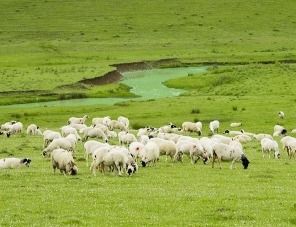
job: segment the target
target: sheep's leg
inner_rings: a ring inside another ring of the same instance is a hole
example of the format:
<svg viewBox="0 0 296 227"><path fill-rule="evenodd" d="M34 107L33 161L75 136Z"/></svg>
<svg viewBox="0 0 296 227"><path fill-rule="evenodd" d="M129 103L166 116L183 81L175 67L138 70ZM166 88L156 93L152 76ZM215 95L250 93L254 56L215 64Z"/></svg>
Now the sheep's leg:
<svg viewBox="0 0 296 227"><path fill-rule="evenodd" d="M234 158L233 161L231 163L230 169L233 169L234 168L235 160Z"/></svg>
<svg viewBox="0 0 296 227"><path fill-rule="evenodd" d="M264 149L262 147L261 152L262 150L263 159L265 157L264 153Z"/></svg>
<svg viewBox="0 0 296 227"><path fill-rule="evenodd" d="M213 154L212 163L212 168L214 168L215 159L216 159Z"/></svg>
<svg viewBox="0 0 296 227"><path fill-rule="evenodd" d="M221 162L221 158L218 157L218 161L220 169L222 169Z"/></svg>

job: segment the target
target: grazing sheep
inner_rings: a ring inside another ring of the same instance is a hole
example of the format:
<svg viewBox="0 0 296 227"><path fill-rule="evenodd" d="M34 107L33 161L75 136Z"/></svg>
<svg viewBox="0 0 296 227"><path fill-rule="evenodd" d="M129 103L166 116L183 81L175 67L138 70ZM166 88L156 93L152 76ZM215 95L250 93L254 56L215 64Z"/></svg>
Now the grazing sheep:
<svg viewBox="0 0 296 227"><path fill-rule="evenodd" d="M106 133L106 135L109 139L112 138L117 138L117 133L113 131L109 131L109 129Z"/></svg>
<svg viewBox="0 0 296 227"><path fill-rule="evenodd" d="M233 140L237 140L242 143L246 143L247 142L252 141L252 137L249 136L244 134L240 134L242 135L238 135L234 137L233 136Z"/></svg>
<svg viewBox="0 0 296 227"><path fill-rule="evenodd" d="M74 128L78 131L80 132L81 130L87 128L87 125L83 124L79 124L73 123L68 126L71 126L73 128Z"/></svg>
<svg viewBox="0 0 296 227"><path fill-rule="evenodd" d="M61 135L65 137L66 136L70 135L71 134L75 135L78 140L81 140L81 138L78 133L76 129L69 125L65 126L64 125L61 129Z"/></svg>
<svg viewBox="0 0 296 227"><path fill-rule="evenodd" d="M296 142L296 138L290 136L286 136L284 137L280 140L283 146L283 150L286 150L288 155L289 157L290 155L290 149L292 142L293 144L295 140Z"/></svg>
<svg viewBox="0 0 296 227"><path fill-rule="evenodd" d="M175 160L179 160L181 161L183 160L183 156L184 154L191 158L191 163L194 164L201 158L203 158L205 164L208 158L207 153L203 148L203 147L200 142L195 142L183 140L181 140L176 144L177 150L176 154L175 155Z"/></svg>
<svg viewBox="0 0 296 227"><path fill-rule="evenodd" d="M0 131L0 135L6 135L7 138L11 137L10 136L10 132L4 131Z"/></svg>
<svg viewBox="0 0 296 227"><path fill-rule="evenodd" d="M55 139L61 138L61 134L58 132L57 132L50 130L45 130L43 133L44 144L43 145L44 148L48 146L48 144L52 142Z"/></svg>
<svg viewBox="0 0 296 227"><path fill-rule="evenodd" d="M242 123L240 122L234 122L230 124L230 127L241 127L242 125Z"/></svg>
<svg viewBox="0 0 296 227"><path fill-rule="evenodd" d="M161 133L175 133L181 131L181 129L176 127L177 126L171 123L169 125L165 125L159 128L158 131Z"/></svg>
<svg viewBox="0 0 296 227"><path fill-rule="evenodd" d="M74 149L72 144L68 139L64 138L57 138L59 139L55 139L42 151L43 156L48 156L52 151L56 149L61 148L68 151L74 152Z"/></svg>
<svg viewBox="0 0 296 227"><path fill-rule="evenodd" d="M203 138L199 138L201 139L199 140L204 150L206 151L208 158L212 158L213 156L213 144L214 144L212 140L211 139L206 137L201 137Z"/></svg>
<svg viewBox="0 0 296 227"><path fill-rule="evenodd" d="M269 139L273 140L273 137L271 135L267 134L259 133L261 134L255 134L254 137L256 140L260 141L265 138L269 138Z"/></svg>
<svg viewBox="0 0 296 227"><path fill-rule="evenodd" d="M142 153L142 158L141 163L143 167L145 167L151 163L154 164L159 160L160 153L158 145L154 142L152 141L150 141L145 145L143 155Z"/></svg>
<svg viewBox="0 0 296 227"><path fill-rule="evenodd" d="M128 128L122 123L116 120L112 120L110 124L109 129L112 130L119 129L121 131L128 131Z"/></svg>
<svg viewBox="0 0 296 227"><path fill-rule="evenodd" d="M220 127L220 122L217 120L213 120L215 121L211 121L209 125L209 128L212 134L218 133L219 125Z"/></svg>
<svg viewBox="0 0 296 227"><path fill-rule="evenodd" d="M99 128L106 134L109 130L109 129L106 125L99 123L92 126L95 128Z"/></svg>
<svg viewBox="0 0 296 227"><path fill-rule="evenodd" d="M268 153L270 159L270 153L273 152L274 152L274 156L276 159L280 158L280 153L278 145L278 143L274 140L267 138L263 138L260 143L261 143L261 148L263 156L264 159L264 154L267 153Z"/></svg>
<svg viewBox="0 0 296 227"><path fill-rule="evenodd" d="M88 115L84 115L82 118L72 117L69 118L68 122L69 126L71 124L85 124L86 121L88 117Z"/></svg>
<svg viewBox="0 0 296 227"><path fill-rule="evenodd" d="M185 132L194 132L198 133L199 137L202 133L202 123L200 122L192 123L194 122L183 122L182 125L182 130Z"/></svg>
<svg viewBox="0 0 296 227"><path fill-rule="evenodd" d="M283 126L279 125L275 125L274 127L274 131L273 136L284 136L287 132L287 131Z"/></svg>
<svg viewBox="0 0 296 227"><path fill-rule="evenodd" d="M214 168L214 164L216 159L217 159L221 170L222 166L221 168L221 161L232 161L231 164L230 168L232 169L234 165L235 162L237 162L241 161L244 168L245 169L247 169L250 162L249 161L243 151L239 145L235 144L228 145L223 143L217 143L213 145L213 151L212 168Z"/></svg>
<svg viewBox="0 0 296 227"><path fill-rule="evenodd" d="M102 143L94 140L90 140L84 143L85 159L86 159L87 165L88 167L88 158L90 155L91 157L93 153L97 148L105 146L110 146L110 145L106 143Z"/></svg>
<svg viewBox="0 0 296 227"><path fill-rule="evenodd" d="M17 122L13 124L9 130L9 133L12 134L22 133L23 128L23 124L21 122Z"/></svg>
<svg viewBox="0 0 296 227"><path fill-rule="evenodd" d="M232 140L231 138L221 135L217 134L215 136L214 134L211 138L212 141L218 143L230 144Z"/></svg>
<svg viewBox="0 0 296 227"><path fill-rule="evenodd" d="M111 117L109 116L105 116L107 117L99 118L93 118L92 120L92 124L93 126L98 124L102 124L108 127L109 129L110 127L111 121Z"/></svg>
<svg viewBox="0 0 296 227"><path fill-rule="evenodd" d="M55 174L56 169L59 169L61 173L63 173L65 176L66 174L73 175L77 175L78 171L78 169L74 161L72 154L66 150L62 149L56 149L52 151L51 159L52 161L52 166Z"/></svg>
<svg viewBox="0 0 296 227"><path fill-rule="evenodd" d="M159 147L160 155L166 155L166 161L169 155L173 161L175 155L177 150L176 145L175 143L171 141L158 138L153 138L149 140L155 142L158 146Z"/></svg>
<svg viewBox="0 0 296 227"><path fill-rule="evenodd" d="M88 138L98 138L96 139L102 138L104 142L108 143L108 139L105 133L99 128L95 128L89 127L90 128L86 128L82 130L83 134L83 138L82 141L87 141Z"/></svg>
<svg viewBox="0 0 296 227"><path fill-rule="evenodd" d="M166 140L170 140L176 143L178 142L176 141L178 141L180 137L184 137L178 134L172 133L158 133L157 138L165 139Z"/></svg>
<svg viewBox="0 0 296 227"><path fill-rule="evenodd" d="M104 154L105 156L112 148L112 146L102 146L98 147L93 151L92 156L93 160L91 165L90 167L90 171L94 174L92 175L96 176L96 171L98 168L100 172L104 172L106 170L102 169L104 168L103 161Z"/></svg>
<svg viewBox="0 0 296 227"><path fill-rule="evenodd" d="M139 142L145 145L146 144L149 142L149 137L146 135L141 135L139 138Z"/></svg>
<svg viewBox="0 0 296 227"><path fill-rule="evenodd" d="M16 121L9 121L11 122L7 122L1 125L0 129L5 131L9 131L11 129L12 125L16 123Z"/></svg>
<svg viewBox="0 0 296 227"><path fill-rule="evenodd" d="M285 115L283 111L279 111L278 114L279 118L284 119Z"/></svg>
<svg viewBox="0 0 296 227"><path fill-rule="evenodd" d="M244 131L243 130L237 131L235 131L229 130L228 129L224 131L224 134L227 134L231 136L235 136L243 134Z"/></svg>
<svg viewBox="0 0 296 227"><path fill-rule="evenodd" d="M125 144L124 145L130 146L128 145L132 143L132 142L136 142L137 140L135 136L136 135L134 135L130 133L128 133L124 131L118 133L119 144L121 145Z"/></svg>
<svg viewBox="0 0 296 227"><path fill-rule="evenodd" d="M39 127L35 124L30 124L27 128L26 132L27 132L28 135L42 135L42 133Z"/></svg>
<svg viewBox="0 0 296 227"><path fill-rule="evenodd" d="M288 150L287 148L289 159L290 159L295 157L296 149L296 139L294 139L290 141L288 145Z"/></svg>
<svg viewBox="0 0 296 227"><path fill-rule="evenodd" d="M132 142L129 146L129 150L130 154L132 154L136 162L140 157L141 159L145 150L145 145L139 142Z"/></svg>
<svg viewBox="0 0 296 227"><path fill-rule="evenodd" d="M0 159L0 169L14 169L24 167L29 167L30 163L31 163L31 159L27 158L22 158L24 159L10 157L8 158L6 158Z"/></svg>
<svg viewBox="0 0 296 227"><path fill-rule="evenodd" d="M127 130L129 127L129 119L125 117L121 116L119 116L117 120L119 120L117 121L124 125Z"/></svg>

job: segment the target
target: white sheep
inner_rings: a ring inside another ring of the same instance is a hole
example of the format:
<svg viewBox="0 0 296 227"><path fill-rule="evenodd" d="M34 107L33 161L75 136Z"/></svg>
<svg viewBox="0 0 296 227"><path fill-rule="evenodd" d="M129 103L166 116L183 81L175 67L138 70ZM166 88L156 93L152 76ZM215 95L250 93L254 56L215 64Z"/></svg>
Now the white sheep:
<svg viewBox="0 0 296 227"><path fill-rule="evenodd" d="M291 140L288 145L288 150L287 148L288 152L288 155L290 159L295 157L296 149L296 139L292 140Z"/></svg>
<svg viewBox="0 0 296 227"><path fill-rule="evenodd" d="M230 124L230 127L238 127L242 126L242 123L240 122L234 122Z"/></svg>
<svg viewBox="0 0 296 227"><path fill-rule="evenodd" d="M61 127L61 135L65 137L66 136L70 135L71 134L75 135L78 140L81 140L81 138L78 133L76 129L69 125Z"/></svg>
<svg viewBox="0 0 296 227"><path fill-rule="evenodd" d="M61 134L58 132L50 130L45 130L43 133L43 138L44 142L43 146L44 148L48 146L48 144L54 140L55 139L61 138Z"/></svg>
<svg viewBox="0 0 296 227"><path fill-rule="evenodd" d="M86 121L88 117L88 115L84 115L81 119L81 116L80 118L76 117L70 117L68 121L69 126L71 124L85 124Z"/></svg>
<svg viewBox="0 0 296 227"><path fill-rule="evenodd" d="M129 119L125 117L121 116L119 116L117 120L119 120L117 121L124 125L127 130L129 127Z"/></svg>
<svg viewBox="0 0 296 227"><path fill-rule="evenodd" d="M99 128L95 128L89 127L90 128L86 128L82 130L83 134L83 139L81 140L85 141L89 138L98 138L96 139L102 138L104 142L108 143L108 139L105 133Z"/></svg>
<svg viewBox="0 0 296 227"><path fill-rule="evenodd" d="M182 137L181 135L173 133L158 133L157 138L161 138L166 140L170 140L174 142L174 143L178 143L176 142L178 141L180 137Z"/></svg>
<svg viewBox="0 0 296 227"><path fill-rule="evenodd" d="M106 133L106 135L109 139L112 138L117 138L117 133L114 131L109 131L109 129Z"/></svg>
<svg viewBox="0 0 296 227"><path fill-rule="evenodd" d="M31 159L27 158L19 159L21 158L8 157L10 158L6 158L0 159L0 169L14 169L24 167L29 167L30 163L31 163Z"/></svg>
<svg viewBox="0 0 296 227"><path fill-rule="evenodd" d="M213 146L213 151L212 168L214 168L214 164L216 159L217 159L220 167L221 169L221 161L232 161L231 164L230 168L232 169L234 165L235 162L237 162L241 161L244 168L245 169L247 169L250 162L249 161L243 151L240 145L238 145L235 143L231 143L231 145L229 145L222 143L215 143Z"/></svg>
<svg viewBox="0 0 296 227"><path fill-rule="evenodd" d="M177 150L176 145L175 143L171 141L158 138L153 138L149 140L155 142L158 146L159 147L160 155L166 155L166 161L169 155L173 161L175 155Z"/></svg>
<svg viewBox="0 0 296 227"><path fill-rule="evenodd" d="M118 137L119 143L120 145L124 145L122 144L129 146L129 144L133 143L131 142L136 142L137 140L135 136L136 135L134 135L130 133L124 132L126 131L122 131L118 133Z"/></svg>
<svg viewBox="0 0 296 227"><path fill-rule="evenodd" d="M286 150L288 155L289 157L290 155L290 149L292 142L294 145L294 141L296 141L296 138L289 136L285 136L280 140L283 146L283 150Z"/></svg>
<svg viewBox="0 0 296 227"><path fill-rule="evenodd" d="M228 130L228 129L224 131L224 134L229 134L227 135L233 136L242 135L244 131L242 130L238 131Z"/></svg>
<svg viewBox="0 0 296 227"><path fill-rule="evenodd" d="M204 160L204 164L206 162L208 158L207 153L203 148L203 147L200 142L194 142L185 140L181 140L176 144L177 150L176 154L175 155L175 160L179 160L182 161L183 157L184 154L190 157L192 165L193 164L194 164L201 158L205 159Z"/></svg>
<svg viewBox="0 0 296 227"><path fill-rule="evenodd" d="M141 163L143 167L147 167L146 166L151 164L151 163L155 165L155 164L159 159L160 154L159 147L155 142L151 141L150 141L145 145L143 155L142 153L142 158Z"/></svg>
<svg viewBox="0 0 296 227"><path fill-rule="evenodd" d="M43 151L43 156L48 156L52 151L56 149L61 148L68 151L74 152L74 149L72 144L68 139L64 138L57 138L59 139L54 139Z"/></svg>
<svg viewBox="0 0 296 227"><path fill-rule="evenodd" d="M68 126L72 126L70 127L74 128L79 132L83 129L87 128L87 125L83 124L80 124L72 123Z"/></svg>
<svg viewBox="0 0 296 227"><path fill-rule="evenodd" d="M209 125L209 128L212 134L218 133L219 127L220 126L220 122L217 120L213 120L215 121L211 121Z"/></svg>
<svg viewBox="0 0 296 227"><path fill-rule="evenodd" d="M35 124L30 124L27 128L26 132L27 132L28 135L43 135L39 127Z"/></svg>
<svg viewBox="0 0 296 227"><path fill-rule="evenodd" d="M244 143L252 141L252 137L249 136L245 134L240 134L242 135L238 135L234 137L233 136L233 140L237 140L242 143Z"/></svg>
<svg viewBox="0 0 296 227"><path fill-rule="evenodd" d="M52 166L55 174L56 169L59 169L61 173L65 174L64 175L68 174L71 175L75 175L78 173L78 169L74 161L72 154L66 150L62 149L56 149L52 151L51 159L52 161Z"/></svg>
<svg viewBox="0 0 296 227"><path fill-rule="evenodd" d="M204 150L206 151L208 158L212 158L213 156L213 147L214 143L210 138L206 137L201 137L203 138L199 138L201 139L199 140L201 144L202 145Z"/></svg>
<svg viewBox="0 0 296 227"><path fill-rule="evenodd" d="M213 135L211 138L212 141L218 143L230 144L232 140L233 139L222 135L216 134L217 135Z"/></svg>
<svg viewBox="0 0 296 227"><path fill-rule="evenodd" d="M11 129L12 125L16 123L16 121L11 121L7 122L1 125L0 129L5 131L9 131Z"/></svg>
<svg viewBox="0 0 296 227"><path fill-rule="evenodd" d="M269 139L273 140L273 137L271 135L262 133L257 134L253 135L256 140L260 141L265 138L269 138Z"/></svg>
<svg viewBox="0 0 296 227"><path fill-rule="evenodd" d="M285 115L283 111L279 111L278 114L279 118L284 119Z"/></svg>
<svg viewBox="0 0 296 227"><path fill-rule="evenodd" d="M149 142L149 137L146 135L141 135L138 140L139 140L139 142L145 145L146 144Z"/></svg>
<svg viewBox="0 0 296 227"><path fill-rule="evenodd" d="M112 130L119 129L121 131L127 131L128 129L124 124L116 120L112 120L110 124L109 129Z"/></svg>
<svg viewBox="0 0 296 227"><path fill-rule="evenodd" d="M23 128L23 124L21 122L17 122L13 124L9 130L9 133L12 134L22 133Z"/></svg>
<svg viewBox="0 0 296 227"><path fill-rule="evenodd" d="M274 127L274 131L273 136L284 136L287 132L287 131L283 126L279 125L275 125Z"/></svg>
<svg viewBox="0 0 296 227"><path fill-rule="evenodd" d="M85 141L84 146L85 157L87 164L88 167L88 158L90 155L91 157L93 153L97 148L105 146L110 146L110 145L106 143L102 143L94 140L90 140L86 142Z"/></svg>
<svg viewBox="0 0 296 227"><path fill-rule="evenodd" d="M94 126L98 124L102 124L108 127L109 129L110 127L111 121L111 117L109 116L105 116L107 117L99 118L93 118L92 121L92 125Z"/></svg>
<svg viewBox="0 0 296 227"><path fill-rule="evenodd" d="M189 122L183 122L182 125L182 130L185 132L194 132L198 133L199 137L202 133L202 122L195 122L197 123Z"/></svg>
<svg viewBox="0 0 296 227"><path fill-rule="evenodd" d="M141 143L136 141L137 142L133 142L129 145L129 149L130 155L131 153L135 160L136 162L140 157L141 159L145 150L145 145Z"/></svg>
<svg viewBox="0 0 296 227"><path fill-rule="evenodd" d="M273 152L274 152L274 156L277 160L280 156L280 153L278 143L276 141L269 138L263 138L260 143L261 143L261 150L263 155L263 159L265 155L263 154L268 153L270 159L270 153Z"/></svg>

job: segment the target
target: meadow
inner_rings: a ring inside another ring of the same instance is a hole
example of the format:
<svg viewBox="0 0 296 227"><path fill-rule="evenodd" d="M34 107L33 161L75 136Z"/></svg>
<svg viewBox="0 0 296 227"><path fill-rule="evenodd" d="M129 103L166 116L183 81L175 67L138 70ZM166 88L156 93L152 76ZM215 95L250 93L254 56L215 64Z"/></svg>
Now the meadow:
<svg viewBox="0 0 296 227"><path fill-rule="evenodd" d="M208 71L200 75L190 74L183 78L168 80L164 84L169 87L187 90L177 97L144 101L129 101L110 106L96 105L72 107L64 106L55 107L23 108L0 106L0 123L14 119L23 122L25 126L36 122L43 130L47 128L57 130L67 123L68 117L88 114L90 118L108 115L115 119L120 115L129 117L133 130L149 125L157 127L172 122L180 126L183 121L202 121L204 125L203 135L208 136L207 124L215 118L221 122L221 132L228 128L230 122L240 121L244 130L256 133L272 133L273 126L278 123L290 130L296 127L295 102L295 31L296 17L294 12L295 0L268 1L202 0L168 1L110 1L2 0L0 6L0 105L88 97L112 97L133 96L128 86L118 83L99 86L76 83L81 80L100 76L114 69L113 64L172 58L177 58L180 65L200 65L207 62ZM245 151L251 163L248 170L243 170L239 162L234 170L229 170L229 163L222 163L222 170L200 163L192 165L187 158L181 163L166 162L163 157L155 167L142 168L132 177L118 177L112 174L92 176L84 161L82 143L78 144L76 156L79 172L77 176L54 175L49 161L41 156L42 138L23 134L6 138L0 135L0 158L9 156L28 157L32 159L31 168L0 171L0 226L114 226L145 226L149 225L170 226L296 226L295 175L295 160L289 160L286 153L282 151L280 160L262 158L259 142L254 141L245 145ZM281 110L285 112L286 118L280 120L276 114ZM271 64L262 64L262 61L271 61Z"/></svg>

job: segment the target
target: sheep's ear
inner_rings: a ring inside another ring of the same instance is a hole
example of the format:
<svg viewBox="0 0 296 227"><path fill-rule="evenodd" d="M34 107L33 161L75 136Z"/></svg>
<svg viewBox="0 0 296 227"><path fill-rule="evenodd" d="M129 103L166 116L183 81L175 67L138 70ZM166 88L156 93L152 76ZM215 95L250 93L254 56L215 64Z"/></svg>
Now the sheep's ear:
<svg viewBox="0 0 296 227"><path fill-rule="evenodd" d="M137 147L136 149L138 152L139 148L139 147Z"/></svg>

